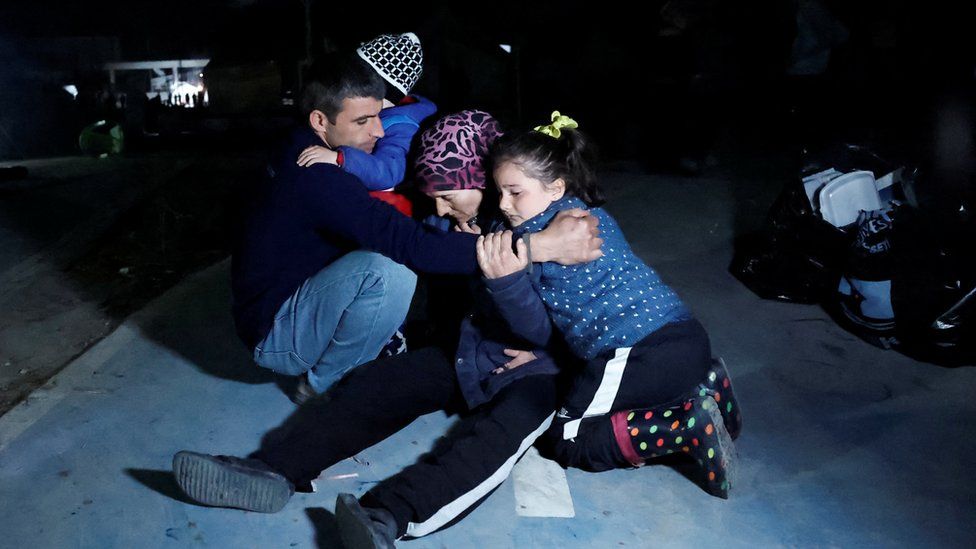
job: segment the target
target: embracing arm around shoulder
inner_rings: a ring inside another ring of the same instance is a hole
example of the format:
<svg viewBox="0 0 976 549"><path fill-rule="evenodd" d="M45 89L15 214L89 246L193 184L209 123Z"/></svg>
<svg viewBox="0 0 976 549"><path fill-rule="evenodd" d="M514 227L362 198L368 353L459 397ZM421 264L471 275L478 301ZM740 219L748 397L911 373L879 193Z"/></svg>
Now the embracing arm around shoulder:
<svg viewBox="0 0 976 549"><path fill-rule="evenodd" d="M598 226L599 221L596 216L582 209L575 208L560 212L544 230L531 235L529 242L531 260L538 263L553 262L563 265L576 265L596 260L603 255L601 248L603 243Z"/></svg>
<svg viewBox="0 0 976 549"><path fill-rule="evenodd" d="M340 170L336 166L318 164L303 170L295 183L294 199L299 201L310 224L326 238L342 238L353 242L365 249L375 251L409 267L422 272L452 274L470 274L477 270L475 251L476 236L468 234L433 230L402 214L385 202L372 198L357 178Z"/></svg>
<svg viewBox="0 0 976 549"><path fill-rule="evenodd" d="M384 137L378 141L372 153L367 153L353 147L340 147L344 155L343 169L349 173L359 177L367 189L372 191L389 189L401 183L405 175L406 163L406 157L413 137L418 127L407 122L395 124L387 129Z"/></svg>
<svg viewBox="0 0 976 549"><path fill-rule="evenodd" d="M425 98L418 96L412 96L417 100L413 103L392 107L380 115L384 125L384 137L378 141L372 153L366 153L352 147L340 147L344 155L343 169L361 179L366 188L372 191L385 190L394 187L402 182L405 176L406 160L411 144L421 122L436 111L436 105Z"/></svg>

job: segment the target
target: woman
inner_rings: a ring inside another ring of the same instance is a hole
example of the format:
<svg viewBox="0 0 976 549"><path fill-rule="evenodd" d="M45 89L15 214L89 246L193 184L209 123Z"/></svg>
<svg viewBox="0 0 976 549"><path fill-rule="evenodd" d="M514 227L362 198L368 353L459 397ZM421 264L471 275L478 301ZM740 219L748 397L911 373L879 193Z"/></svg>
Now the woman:
<svg viewBox="0 0 976 549"><path fill-rule="evenodd" d="M418 190L431 199L434 213L423 220L425 224L444 231L450 230L480 234L479 220L493 220L497 213L497 200L485 199L485 194L493 192L493 186L487 185L485 164L490 144L502 134L499 125L489 113L473 110L444 116L421 135L418 153L414 163L414 182ZM458 343L460 322L473 305L472 278L458 275L426 275L421 277L418 294L426 296L426 329L419 339L423 342L449 349Z"/></svg>

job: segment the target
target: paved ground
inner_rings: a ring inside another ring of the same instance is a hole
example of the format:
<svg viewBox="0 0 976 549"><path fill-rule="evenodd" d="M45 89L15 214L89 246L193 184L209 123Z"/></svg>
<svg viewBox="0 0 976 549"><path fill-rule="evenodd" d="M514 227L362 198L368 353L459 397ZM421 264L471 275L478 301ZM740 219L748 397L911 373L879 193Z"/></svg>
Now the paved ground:
<svg viewBox="0 0 976 549"><path fill-rule="evenodd" d="M574 518L526 517L518 504L545 467L533 461L517 482L508 481L465 521L441 533L403 544L408 547L688 547L825 546L868 547L973 546L976 493L971 469L976 448L976 369L942 369L868 346L836 327L818 307L760 301L727 273L732 236L767 206L775 167L756 162L750 170L724 170L722 177L690 179L652 177L630 170L610 175L611 207L638 253L659 269L684 297L711 333L715 351L727 359L745 415L745 430L738 442L741 477L728 502L711 498L671 469L661 466L599 474L566 471ZM296 496L280 514L264 515L196 506L182 499L168 472L171 455L180 449L243 454L255 448L261 434L285 419L293 407L270 377L257 370L234 338L228 311L227 262L189 278L131 318L0 420L0 547L332 547L337 544L331 511L337 491L361 493L429 448L452 420L439 414L429 415L394 437L325 471L317 493Z"/></svg>
<svg viewBox="0 0 976 549"><path fill-rule="evenodd" d="M0 167L16 165L28 168L28 178L0 182L0 312L0 402L0 415L94 343L113 331L122 320L191 272L212 264L227 254L219 235L223 229L219 215L235 184L261 165L254 153L188 150L130 154L99 159L80 156L0 163Z"/></svg>
<svg viewBox="0 0 976 549"><path fill-rule="evenodd" d="M28 168L30 177L20 180L0 182L0 307L5 313L0 320L0 414L27 392L45 381L60 367L113 329L118 324L98 307L105 296L93 297L92 286L65 275L65 269L92 246L133 202L159 181L153 175L163 164L118 157L103 159L81 157L63 157L14 163Z"/></svg>

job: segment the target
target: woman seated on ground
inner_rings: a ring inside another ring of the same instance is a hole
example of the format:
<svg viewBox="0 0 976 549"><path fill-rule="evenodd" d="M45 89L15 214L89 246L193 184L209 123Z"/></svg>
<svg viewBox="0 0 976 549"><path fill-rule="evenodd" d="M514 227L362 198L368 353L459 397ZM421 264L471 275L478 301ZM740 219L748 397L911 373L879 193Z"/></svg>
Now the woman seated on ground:
<svg viewBox="0 0 976 549"><path fill-rule="evenodd" d="M497 202L494 198L494 187L487 184L485 171L482 164L487 157L488 145L500 135L499 125L489 114L481 111L466 111L441 118L433 127L421 135L418 154L416 158L414 183L418 191L430 198L430 208L434 213L423 220L425 224L446 231L481 233L480 220L491 221L497 217ZM426 274L419 277L418 294L426 297L425 317L422 330L411 331L412 341L420 341L452 350L457 343L461 321L473 306L474 276Z"/></svg>

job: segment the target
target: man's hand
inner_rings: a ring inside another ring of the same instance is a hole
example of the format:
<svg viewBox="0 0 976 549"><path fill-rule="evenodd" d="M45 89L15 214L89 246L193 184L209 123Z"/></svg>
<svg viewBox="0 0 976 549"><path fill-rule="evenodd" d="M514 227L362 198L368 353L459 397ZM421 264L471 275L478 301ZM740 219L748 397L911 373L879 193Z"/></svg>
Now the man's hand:
<svg viewBox="0 0 976 549"><path fill-rule="evenodd" d="M530 351L511 349L504 349L503 351L505 355L513 359L506 363L501 367L497 368L491 372L496 375L523 365L537 359L536 355Z"/></svg>
<svg viewBox="0 0 976 549"><path fill-rule="evenodd" d="M533 262L554 262L564 265L573 265L587 263L604 255L601 249L603 241L599 236L598 219L585 210L576 208L559 212L546 229L532 236L530 242Z"/></svg>
<svg viewBox="0 0 976 549"><path fill-rule="evenodd" d="M528 262L525 244L520 238L517 242L517 254L512 251L512 240L513 236L511 231L505 231L479 237L476 244L478 263L485 277L489 279L500 278L526 268Z"/></svg>
<svg viewBox="0 0 976 549"><path fill-rule="evenodd" d="M300 166L307 167L317 163L323 163L337 165L338 153L326 147L320 146L311 146L302 151L296 163Z"/></svg>

